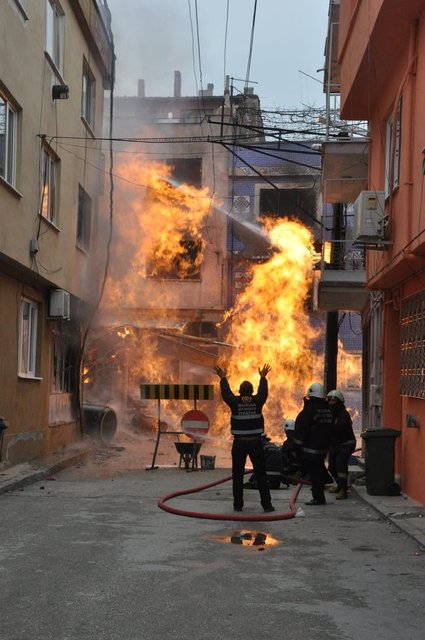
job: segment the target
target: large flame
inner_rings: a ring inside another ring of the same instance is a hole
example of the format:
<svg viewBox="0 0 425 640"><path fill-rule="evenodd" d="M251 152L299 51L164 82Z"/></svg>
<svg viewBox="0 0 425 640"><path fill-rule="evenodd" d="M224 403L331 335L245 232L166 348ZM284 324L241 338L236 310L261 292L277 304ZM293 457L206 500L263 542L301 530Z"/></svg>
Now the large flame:
<svg viewBox="0 0 425 640"><path fill-rule="evenodd" d="M294 220L284 219L268 225L268 232L275 251L268 261L253 266L251 283L240 296L231 312L231 321L226 340L232 343L235 348L230 361L223 361L232 387L236 393L242 379L249 379L255 385L258 379L258 368L267 362L273 367L268 377L270 390L269 398L264 410L267 434L282 436L282 425L285 418L295 416L301 408L302 397L308 384L317 376L321 379L319 371L322 361L313 351L313 344L319 332L311 326L307 305L312 278L312 270L315 259L312 234L305 226Z"/></svg>
<svg viewBox="0 0 425 640"><path fill-rule="evenodd" d="M125 328L116 334L127 343L129 395L137 400L139 383L185 383L185 369L162 347L158 329L161 316L166 317L170 309L179 309L178 285L174 287L174 299L171 293L173 287L165 286L163 280L190 278L197 273L204 257L206 221L211 207L211 198L207 191L181 184L177 190L171 180L170 166L158 163L148 163L137 157L119 163L116 173L121 177L116 186L117 219L114 226L111 266L102 304L103 311L110 309L143 309L152 312L151 325L142 326L142 331ZM256 386L259 369L267 362L273 367L269 375L269 397L264 409L267 434L275 440L283 440L283 419L294 418L302 406L302 398L309 384L323 377L323 354L318 354L315 345L321 330L313 326L308 309L314 263L316 259L311 231L297 220L280 219L266 223L265 228L273 248L270 257L252 265L250 281L224 319L219 338L233 347L224 347L219 356L219 362L227 371L232 389L237 392L241 380L248 379ZM200 379L189 381L216 384L215 416L207 404L198 408L205 409L211 418L211 435L229 435L229 410L219 401L218 380L206 368ZM163 417L176 428L182 415L191 406L184 403L165 401L161 409ZM150 406L154 415L157 406Z"/></svg>
<svg viewBox="0 0 425 640"><path fill-rule="evenodd" d="M155 278L181 279L198 273L202 261L205 242L202 232L211 204L207 189L199 189L183 184L176 189L171 180L171 167L161 163L145 163L140 157L121 161L116 171L121 180L117 181L118 201L118 224L114 225L111 266L102 304L107 307L119 304L128 307L140 307L140 299L143 295L143 306L167 307L167 301L157 305L162 293L148 279ZM152 288L156 288L156 294L152 296Z"/></svg>

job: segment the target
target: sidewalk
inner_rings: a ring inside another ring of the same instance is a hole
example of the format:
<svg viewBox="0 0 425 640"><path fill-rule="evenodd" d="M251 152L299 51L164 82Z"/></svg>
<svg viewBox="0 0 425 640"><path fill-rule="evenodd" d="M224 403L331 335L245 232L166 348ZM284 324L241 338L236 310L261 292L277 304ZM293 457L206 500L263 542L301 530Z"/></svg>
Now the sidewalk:
<svg viewBox="0 0 425 640"><path fill-rule="evenodd" d="M352 485L351 491L356 494L378 512L386 519L390 521L396 526L417 541L419 545L425 549L425 506L409 498L403 494L399 496L373 496L368 494L365 486Z"/></svg>
<svg viewBox="0 0 425 640"><path fill-rule="evenodd" d="M28 485L48 477L67 467L78 464L100 452L99 446L94 443L82 443L62 452L52 454L45 458L32 461L31 463L20 464L0 472L0 494L10 491L16 491ZM372 507L386 519L415 540L419 545L425 549L425 507L405 495L395 496L373 496L368 494L365 486L352 484L350 491Z"/></svg>

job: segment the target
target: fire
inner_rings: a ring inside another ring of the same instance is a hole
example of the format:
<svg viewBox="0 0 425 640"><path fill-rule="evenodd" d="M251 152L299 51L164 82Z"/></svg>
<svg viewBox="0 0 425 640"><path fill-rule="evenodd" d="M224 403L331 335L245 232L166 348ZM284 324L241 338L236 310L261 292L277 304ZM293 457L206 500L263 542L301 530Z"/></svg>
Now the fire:
<svg viewBox="0 0 425 640"><path fill-rule="evenodd" d="M122 305L129 307L141 307L139 301L143 296L143 307L151 306L166 308L171 301L165 299L158 305L161 294L156 285L158 278L180 279L197 275L201 266L205 244L203 233L211 202L207 189L200 190L184 184L176 188L171 181L171 168L161 163L146 163L138 157L120 163L116 173L121 179L117 185L119 204L119 224L115 224L110 271L102 303L103 307Z"/></svg>
<svg viewBox="0 0 425 640"><path fill-rule="evenodd" d="M211 197L206 189L199 189L183 184L177 188L172 184L170 167L160 163L145 163L142 158L134 157L119 164L116 172L122 179L117 181L117 220L114 225L111 260L100 315L117 310L128 313L116 335L125 346L125 356L128 360L128 397L137 402L139 383L187 382L182 364L175 366L175 358L170 351L170 341L162 341L159 328L163 319L167 319L171 309L180 309L177 287L167 286L166 281L198 276L206 248L205 232L211 207ZM267 434L277 442L283 439L282 423L287 418L294 418L302 407L302 399L308 384L323 377L323 355L318 355L314 348L321 330L312 325L308 309L315 256L312 232L298 221L287 219L274 220L264 225L273 249L269 258L260 263L253 264L248 283L220 328L220 340L228 344L220 353L219 364L227 370L231 386L236 393L242 379L251 380L255 387L258 380L258 368L269 362L272 368L268 377L270 390L264 410ZM210 405L198 407L210 416L212 426L209 434L230 437L228 409L219 400L217 378L206 368L200 383L213 383L217 390L214 417ZM184 412L193 407L190 403L165 401L160 415L175 428ZM131 328L131 314L135 311L135 329ZM137 331L137 314L141 311L142 320ZM145 407L154 414L157 406ZM183 331L183 327L174 327L174 332Z"/></svg>
<svg viewBox="0 0 425 640"><path fill-rule="evenodd" d="M117 330L117 336L124 339L125 338L129 335L131 335L131 328L127 327L123 327L123 328Z"/></svg>
<svg viewBox="0 0 425 640"><path fill-rule="evenodd" d="M345 351L341 339L338 339L338 364L337 377L339 386L347 388L361 388L361 354L350 353Z"/></svg>
<svg viewBox="0 0 425 640"><path fill-rule="evenodd" d="M267 262L253 265L251 283L239 297L231 314L231 323L225 339L235 347L230 361L222 363L227 372L232 388L236 391L242 379L250 379L255 385L258 380L258 368L267 362L273 367L268 377L270 389L269 398L264 409L267 435L282 438L282 424L285 418L296 416L302 405L302 397L308 384L316 377L321 378L319 367L323 364L313 351L314 340L318 338L318 331L312 327L307 308L307 303L312 277L312 271L315 258L311 231L297 221L285 219L268 226L268 232L275 251Z"/></svg>

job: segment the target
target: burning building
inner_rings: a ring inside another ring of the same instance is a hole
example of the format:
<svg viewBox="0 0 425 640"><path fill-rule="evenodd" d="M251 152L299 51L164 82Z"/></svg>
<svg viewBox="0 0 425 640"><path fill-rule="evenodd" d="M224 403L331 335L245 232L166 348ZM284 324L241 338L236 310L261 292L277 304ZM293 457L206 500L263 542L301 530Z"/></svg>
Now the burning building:
<svg viewBox="0 0 425 640"><path fill-rule="evenodd" d="M318 258L314 246L316 237L314 225L305 223L315 217L318 204L316 191L310 197L314 173L291 176L291 183L298 182L296 202L285 217L285 206L275 216L270 215L272 192L262 194L262 209L248 219L234 215L233 207L236 179L230 147L248 135L252 142L264 142L261 136L248 130L255 114L260 114L258 97L248 93L245 98L249 105L225 92L223 96L212 96L212 88L197 97L181 97L177 74L174 98L146 98L143 83L139 83L139 96L114 99L115 136L123 142L114 142L114 231L109 272L102 303L87 353L88 374L85 395L90 401L113 402L131 413L139 400L139 383L211 383L211 367L219 361L227 370L234 389L244 377L256 382L258 367L269 361L273 368L270 380L272 393L266 409L267 429L271 436L282 437L282 421L297 414L307 385L323 375L323 357L314 347L321 334L320 324L312 320L309 308L314 265ZM217 405L212 409L215 415L213 429L220 432L227 428L227 416ZM186 408L180 405L166 408L167 418L174 426ZM229 238L235 237L248 252L239 258L229 244ZM153 416L144 415L146 423L154 424ZM235 287L237 271L241 273L239 285Z"/></svg>

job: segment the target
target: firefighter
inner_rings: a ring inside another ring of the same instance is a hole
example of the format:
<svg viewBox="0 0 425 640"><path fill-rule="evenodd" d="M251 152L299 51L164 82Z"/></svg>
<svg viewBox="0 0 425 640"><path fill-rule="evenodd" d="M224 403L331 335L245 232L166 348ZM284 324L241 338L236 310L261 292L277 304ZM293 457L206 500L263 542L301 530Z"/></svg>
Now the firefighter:
<svg viewBox="0 0 425 640"><path fill-rule="evenodd" d="M348 466L349 460L356 447L356 438L353 431L351 417L345 406L345 401L343 393L340 390L336 389L328 392L327 399L333 414L333 420L330 443L329 456L329 471L337 483L335 488L331 487L328 491L335 492L338 500L347 498L348 480Z"/></svg>
<svg viewBox="0 0 425 640"><path fill-rule="evenodd" d="M324 388L322 384L315 382L310 385L304 399L304 406L296 418L295 423L294 441L297 454L300 458L303 468L303 475L308 475L311 482L312 499L305 504L310 505L326 505L326 500L324 490L328 474L324 462L328 453L333 419L332 411L325 397Z"/></svg>
<svg viewBox="0 0 425 640"><path fill-rule="evenodd" d="M301 473L301 467L295 450L296 448L294 442L295 420L291 419L285 419L283 427L286 438L281 448L282 480L288 487L290 483L300 479Z"/></svg>
<svg viewBox="0 0 425 640"><path fill-rule="evenodd" d="M267 363L262 368L258 370L260 377L257 394L254 394L253 385L248 381L241 382L238 396L231 391L225 370L218 366L214 367L213 371L220 379L220 388L223 401L231 408L231 432L234 438L232 448L232 482L234 510L239 512L243 510L243 481L246 459L248 455L252 464L260 496L261 504L265 512L271 512L275 510L272 505L270 491L267 480L265 458L262 436L264 435L264 418L262 412L262 408L268 398L268 382L266 377L271 368Z"/></svg>
<svg viewBox="0 0 425 640"><path fill-rule="evenodd" d="M265 458L267 481L270 489L279 489L282 479L281 448L277 443L272 442L270 438L265 435L261 437ZM244 487L250 489L258 489L255 473L253 473L247 482L244 483Z"/></svg>

